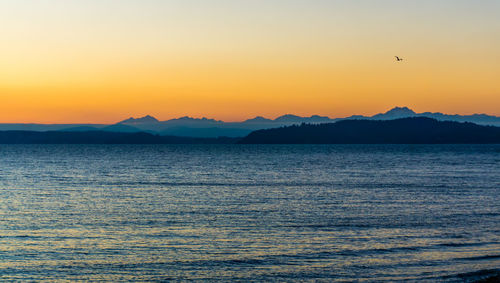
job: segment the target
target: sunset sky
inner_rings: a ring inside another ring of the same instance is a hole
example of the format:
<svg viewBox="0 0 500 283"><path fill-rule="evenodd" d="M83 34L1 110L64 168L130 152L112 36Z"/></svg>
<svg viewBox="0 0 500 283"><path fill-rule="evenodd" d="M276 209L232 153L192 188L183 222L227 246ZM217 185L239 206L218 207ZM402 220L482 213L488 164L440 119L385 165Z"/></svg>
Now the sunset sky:
<svg viewBox="0 0 500 283"><path fill-rule="evenodd" d="M244 120L258 115L272 118L288 113L309 116L313 114L340 117L356 114L375 114L396 106L407 106L418 112L431 111L462 114L483 113L500 115L500 0L394 0L390 1L356 0L39 0L0 0L0 123L36 122L41 123L110 123L132 116L152 115L163 120L182 116L207 117L230 121ZM395 55L405 58L403 62L395 62Z"/></svg>

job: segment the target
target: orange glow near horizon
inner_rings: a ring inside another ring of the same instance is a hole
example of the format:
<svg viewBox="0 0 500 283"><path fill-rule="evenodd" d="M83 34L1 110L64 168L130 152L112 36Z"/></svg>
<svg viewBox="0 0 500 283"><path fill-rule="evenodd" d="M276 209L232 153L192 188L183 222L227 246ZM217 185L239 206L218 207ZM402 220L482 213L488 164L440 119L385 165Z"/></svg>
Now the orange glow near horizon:
<svg viewBox="0 0 500 283"><path fill-rule="evenodd" d="M470 2L449 0L405 2L385 0L375 4L370 1L300 1L221 1L216 4L208 4L199 0L169 1L145 0L68 1L56 0L39 1L28 0L17 3L0 3L0 35L8 44L0 44L0 123L113 123L131 117L151 115L163 121L183 116L204 117L227 121L240 121L257 116L272 118L285 114L343 117L357 114L370 115L386 111L395 106L407 106L417 112L441 112L451 114L483 113L500 116L500 21L497 16L500 4L494 1ZM398 63L394 59L395 54L406 60Z"/></svg>

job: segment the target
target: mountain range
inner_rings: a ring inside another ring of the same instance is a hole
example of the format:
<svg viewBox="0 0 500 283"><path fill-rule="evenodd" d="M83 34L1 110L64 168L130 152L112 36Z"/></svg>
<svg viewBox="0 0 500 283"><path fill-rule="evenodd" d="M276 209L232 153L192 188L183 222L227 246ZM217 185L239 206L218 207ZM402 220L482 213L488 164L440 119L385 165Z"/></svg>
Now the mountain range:
<svg viewBox="0 0 500 283"><path fill-rule="evenodd" d="M500 144L500 127L479 125L467 122L441 121L425 117L411 117L388 120L342 120L334 123L304 124L269 129L257 130L242 138L230 138L226 137L214 138L198 138L160 135L142 132L80 131L82 132L50 131L41 132L31 131L0 131L0 144L232 144L236 143L245 144Z"/></svg>
<svg viewBox="0 0 500 283"><path fill-rule="evenodd" d="M482 125L500 126L500 117L492 116L484 114L464 115L451 115L440 113L433 113L429 112L417 113L407 107L395 107L389 111L371 116L356 115L343 118L331 118L323 116L314 115L309 117L305 117L289 114L281 116L275 119L268 119L260 116L240 122L226 122L214 119L183 117L164 121L160 121L154 117L148 115L141 118L129 118L112 125L100 124L0 124L0 131L12 130L35 131L59 131L74 132L97 131L117 132L126 133L144 132L157 135L168 136L211 138L223 136L228 137L244 137L256 130L276 128L306 123L307 124L314 124L331 123L344 120L391 120L403 118L420 117L432 118L441 121L469 122Z"/></svg>

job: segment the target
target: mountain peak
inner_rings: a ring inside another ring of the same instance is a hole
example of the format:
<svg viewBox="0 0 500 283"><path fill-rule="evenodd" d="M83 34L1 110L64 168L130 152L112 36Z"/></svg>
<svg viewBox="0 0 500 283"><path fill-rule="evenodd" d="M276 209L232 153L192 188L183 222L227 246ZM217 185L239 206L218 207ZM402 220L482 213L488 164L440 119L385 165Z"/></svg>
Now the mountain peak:
<svg viewBox="0 0 500 283"><path fill-rule="evenodd" d="M205 117L199 118L195 118L188 116L184 116L182 117L173 119L166 121L169 122L206 122L221 122L214 119L209 119Z"/></svg>
<svg viewBox="0 0 500 283"><path fill-rule="evenodd" d="M417 113L407 107L394 107L394 108L390 110L385 113L386 115L388 114L405 115L414 115Z"/></svg>
<svg viewBox="0 0 500 283"><path fill-rule="evenodd" d="M276 122L300 122L302 119L303 118L296 115L290 114L286 114L284 115L279 117L274 120Z"/></svg>
<svg viewBox="0 0 500 283"><path fill-rule="evenodd" d="M265 118L261 116L256 116L255 118L249 119L243 122L252 123L263 123L272 122L272 120Z"/></svg>
<svg viewBox="0 0 500 283"><path fill-rule="evenodd" d="M385 120L392 119L404 118L417 116L418 114L416 113L412 110L407 107L396 107L384 113L375 115L370 118Z"/></svg>
<svg viewBox="0 0 500 283"><path fill-rule="evenodd" d="M149 115L148 115L141 118L134 118L132 117L123 121L119 122L119 124L145 124L158 123L159 121L155 118Z"/></svg>

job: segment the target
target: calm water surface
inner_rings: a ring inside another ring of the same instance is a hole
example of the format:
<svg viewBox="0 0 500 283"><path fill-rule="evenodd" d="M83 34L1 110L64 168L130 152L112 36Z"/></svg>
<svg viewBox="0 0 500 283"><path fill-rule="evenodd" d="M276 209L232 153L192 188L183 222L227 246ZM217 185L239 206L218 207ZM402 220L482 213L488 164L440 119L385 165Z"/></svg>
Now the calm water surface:
<svg viewBox="0 0 500 283"><path fill-rule="evenodd" d="M257 281L333 281L463 280L460 274L500 269L500 145L473 145L415 146L411 145L297 146L207 145L0 145L0 281L45 280L138 281L196 280Z"/></svg>

